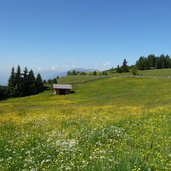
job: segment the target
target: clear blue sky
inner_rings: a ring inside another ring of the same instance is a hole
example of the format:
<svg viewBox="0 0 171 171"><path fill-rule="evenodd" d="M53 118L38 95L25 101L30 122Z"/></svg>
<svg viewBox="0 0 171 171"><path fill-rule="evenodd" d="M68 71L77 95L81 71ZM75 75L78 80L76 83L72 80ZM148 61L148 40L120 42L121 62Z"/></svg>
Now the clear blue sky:
<svg viewBox="0 0 171 171"><path fill-rule="evenodd" d="M93 68L102 69L121 64L124 58L128 59L129 64L134 64L136 60L141 56L145 56L152 53L158 55L163 53L171 55L171 0L0 0L0 73L10 70L12 66L17 66L19 63L23 68L24 66L42 71L47 70L55 70L59 71L66 70L73 67Z"/></svg>

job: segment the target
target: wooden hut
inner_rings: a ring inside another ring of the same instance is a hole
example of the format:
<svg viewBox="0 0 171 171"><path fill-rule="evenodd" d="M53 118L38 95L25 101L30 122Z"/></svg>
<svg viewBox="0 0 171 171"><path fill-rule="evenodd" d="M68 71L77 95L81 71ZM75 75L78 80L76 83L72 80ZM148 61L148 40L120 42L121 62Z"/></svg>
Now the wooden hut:
<svg viewBox="0 0 171 171"><path fill-rule="evenodd" d="M53 84L54 95L55 94L63 95L70 94L72 90L72 85L64 84Z"/></svg>

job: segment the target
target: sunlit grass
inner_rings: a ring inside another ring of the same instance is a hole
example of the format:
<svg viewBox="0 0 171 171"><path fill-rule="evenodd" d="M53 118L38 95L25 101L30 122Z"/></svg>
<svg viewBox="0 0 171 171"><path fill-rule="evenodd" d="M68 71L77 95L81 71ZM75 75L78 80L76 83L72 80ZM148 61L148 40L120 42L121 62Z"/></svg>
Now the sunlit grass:
<svg viewBox="0 0 171 171"><path fill-rule="evenodd" d="M28 97L4 100L0 104L0 170L74 170L98 170L136 171L140 170L143 171L170 170L171 166L171 121L170 102L171 98L170 91L171 83L167 80L163 81L147 79L109 78L73 86L77 93L64 96L54 96L50 90L38 95Z"/></svg>
<svg viewBox="0 0 171 171"><path fill-rule="evenodd" d="M41 111L37 111L23 115L13 113L6 115L2 115L0 120L1 126L1 158L0 163L3 170L13 169L14 170L46 169L55 168L59 170L77 170L81 169L88 170L107 170L113 169L120 170L129 170L137 168L144 170L149 168L154 169L169 169L170 153L169 124L168 120L170 116L165 109L153 109L145 111L140 107L120 107L104 106L102 107L92 107L70 108L50 109L44 113Z"/></svg>
<svg viewBox="0 0 171 171"><path fill-rule="evenodd" d="M58 81L59 83L66 84L72 84L81 83L90 82L101 79L108 77L106 76L98 76L100 75L96 76L90 75L92 76L86 75L81 75L83 76L79 75L75 75L73 76L61 77Z"/></svg>
<svg viewBox="0 0 171 171"><path fill-rule="evenodd" d="M149 70L139 71L139 74L141 74L145 76L151 76L155 77L153 76L158 77L171 77L171 69L156 69L152 70Z"/></svg>
<svg viewBox="0 0 171 171"><path fill-rule="evenodd" d="M171 78L171 69L169 68L167 69L160 69L144 70L139 70L137 74L137 76L152 77L160 77ZM119 77L128 77L133 76L132 71L131 73L131 69L130 72L122 73L110 72L109 70L108 75L109 76L111 76L112 75L116 77L116 76Z"/></svg>

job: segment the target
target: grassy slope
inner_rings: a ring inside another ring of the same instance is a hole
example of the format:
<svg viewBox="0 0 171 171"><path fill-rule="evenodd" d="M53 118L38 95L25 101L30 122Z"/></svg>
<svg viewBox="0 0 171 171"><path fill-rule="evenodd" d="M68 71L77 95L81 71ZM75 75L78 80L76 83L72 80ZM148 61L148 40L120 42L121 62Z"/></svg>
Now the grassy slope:
<svg viewBox="0 0 171 171"><path fill-rule="evenodd" d="M89 82L105 78L105 76L87 76L89 75L84 76L76 75L77 76L73 76L61 77L58 82L63 84L73 84L82 83Z"/></svg>
<svg viewBox="0 0 171 171"><path fill-rule="evenodd" d="M158 69L156 70L148 70L140 71L139 73L145 76L153 76L162 77L166 77L170 76L171 78L171 69Z"/></svg>
<svg viewBox="0 0 171 171"><path fill-rule="evenodd" d="M138 71L138 74L143 76L156 77L171 77L171 69L156 69L152 70L144 70ZM123 76L132 76L131 72L125 73L110 73L109 71L109 75L117 76L121 77L120 76L122 77Z"/></svg>
<svg viewBox="0 0 171 171"><path fill-rule="evenodd" d="M149 169L154 170L166 170L170 167L169 156L171 154L170 143L170 127L171 79L122 78L116 77L111 77L73 85L76 93L65 96L54 96L50 90L34 96L14 99L9 99L0 103L0 111L1 115L0 120L0 157L1 155L0 165L3 170L20 170L24 169L29 170L33 169L58 170L136 170L145 170ZM60 82L70 83L72 79L79 83L84 77L71 77ZM92 78L87 78L87 80L92 80Z"/></svg>
<svg viewBox="0 0 171 171"><path fill-rule="evenodd" d="M107 104L124 106L125 105L135 105L150 106L167 105L171 104L171 80L167 79L159 79L137 78L127 78L112 77L108 78L97 80L91 82L75 84L73 87L76 92L75 94L71 94L66 96L53 96L53 91L47 91L38 95L21 98L11 99L1 102L1 106L11 105L15 106L24 107L24 106L28 107L37 106L37 107L54 105L63 104L73 104L88 105L92 104L99 105L103 105Z"/></svg>
<svg viewBox="0 0 171 171"><path fill-rule="evenodd" d="M84 103L93 103L99 105L103 104L120 105L122 106L127 105L144 105L148 106L151 105L153 106L165 104L165 105L170 103L171 99L170 95L171 91L170 86L171 86L171 82L170 80L152 79L130 78L119 78L111 77L113 78L109 78L102 80L96 81L96 83L94 84L86 84L78 85L76 88L76 93L74 97L75 97Z"/></svg>

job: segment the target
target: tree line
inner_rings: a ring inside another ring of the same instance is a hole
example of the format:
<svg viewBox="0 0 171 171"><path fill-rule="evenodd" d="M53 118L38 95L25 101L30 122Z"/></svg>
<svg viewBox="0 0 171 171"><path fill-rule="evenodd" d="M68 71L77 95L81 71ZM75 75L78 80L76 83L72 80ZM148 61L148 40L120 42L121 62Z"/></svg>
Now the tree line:
<svg viewBox="0 0 171 171"><path fill-rule="evenodd" d="M13 67L11 71L11 74L9 78L8 85L8 93L9 97L20 97L24 96L33 95L43 91L44 89L44 87L41 75L38 72L37 77L35 77L33 70L28 71L27 66L22 73L19 65L15 73L15 68Z"/></svg>
<svg viewBox="0 0 171 171"><path fill-rule="evenodd" d="M104 71L100 72L95 70L92 72L85 72L77 71L74 69L75 70L70 70L67 72L67 76L79 75L83 76L88 75L98 76L97 75L103 76L101 75L107 75L107 71Z"/></svg>
<svg viewBox="0 0 171 171"><path fill-rule="evenodd" d="M86 73L85 72L77 71L74 69L75 70L70 70L67 72L67 76L74 75L86 75Z"/></svg>
<svg viewBox="0 0 171 171"><path fill-rule="evenodd" d="M137 60L135 65L136 65L139 70L157 69L160 69L171 68L171 59L169 55L163 55L163 54L159 56L155 56L154 54L151 54L146 57L142 56Z"/></svg>
<svg viewBox="0 0 171 171"><path fill-rule="evenodd" d="M27 66L22 73L20 66L18 66L16 72L14 67L12 67L11 73L8 81L8 85L6 87L4 86L0 86L0 98L1 100L9 97L20 97L32 95L37 94L45 89L40 73L36 75L38 76L36 78L33 71L33 70L28 71Z"/></svg>
<svg viewBox="0 0 171 171"><path fill-rule="evenodd" d="M136 74L138 70L143 70L158 69L162 69L171 68L171 59L169 55L163 55L163 54L159 56L155 56L154 54L151 54L146 57L142 56L136 61L135 65L129 66L127 61L125 58L121 66L119 65L115 68L111 68L110 71L120 73L124 72L128 72L132 71L133 75L137 75Z"/></svg>

